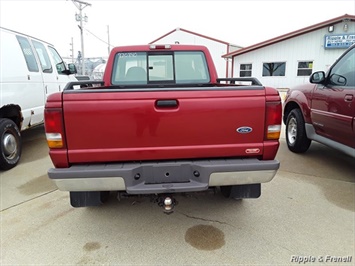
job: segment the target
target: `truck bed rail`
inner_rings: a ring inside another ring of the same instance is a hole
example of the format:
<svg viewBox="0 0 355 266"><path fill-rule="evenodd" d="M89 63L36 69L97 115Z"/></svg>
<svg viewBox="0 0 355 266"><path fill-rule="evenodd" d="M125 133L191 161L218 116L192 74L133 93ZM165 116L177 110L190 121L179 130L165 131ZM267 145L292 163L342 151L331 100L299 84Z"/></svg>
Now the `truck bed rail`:
<svg viewBox="0 0 355 266"><path fill-rule="evenodd" d="M67 83L63 91L72 90L74 89L74 86L80 86L80 88L90 87L94 87L93 85L103 86L104 85L104 81L93 81L87 80L89 81L76 81Z"/></svg>
<svg viewBox="0 0 355 266"><path fill-rule="evenodd" d="M152 88L156 89L158 87L162 89L166 88L177 87L181 88L186 87L191 87L191 85L195 85L197 87L212 87L216 85L225 85L248 86L263 86L260 81L256 78L252 77L243 77L239 78L217 78L217 84L206 83L200 84L202 83L194 84L164 84L166 85L158 84L160 85L154 84L150 84L140 85L136 84L134 85L114 86L110 86L111 89L134 88L142 87L147 88ZM74 90L74 86L80 86L81 89L89 88L93 88L104 85L104 81L85 81L81 80L83 81L68 82L63 91Z"/></svg>
<svg viewBox="0 0 355 266"><path fill-rule="evenodd" d="M239 84L242 85L255 85L262 86L261 82L256 78L252 77L238 77L236 78L217 78L217 82L220 83L223 81L227 83L225 84L236 84L236 82L240 82L247 83L249 84Z"/></svg>

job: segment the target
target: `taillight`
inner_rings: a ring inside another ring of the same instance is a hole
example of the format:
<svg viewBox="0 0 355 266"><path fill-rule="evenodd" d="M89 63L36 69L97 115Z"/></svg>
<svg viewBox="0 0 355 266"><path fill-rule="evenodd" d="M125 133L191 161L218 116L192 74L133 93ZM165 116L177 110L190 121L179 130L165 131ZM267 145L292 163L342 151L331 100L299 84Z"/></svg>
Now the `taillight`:
<svg viewBox="0 0 355 266"><path fill-rule="evenodd" d="M57 108L59 109L53 108L55 109L46 109L44 113L45 123L45 128L47 143L49 148L54 148L56 149L65 147L63 136L64 129L63 125L62 114L62 109Z"/></svg>
<svg viewBox="0 0 355 266"><path fill-rule="evenodd" d="M278 101L276 102L266 102L266 129L265 127L266 134L265 138L268 140L274 140L279 139L281 131L282 108L282 103Z"/></svg>

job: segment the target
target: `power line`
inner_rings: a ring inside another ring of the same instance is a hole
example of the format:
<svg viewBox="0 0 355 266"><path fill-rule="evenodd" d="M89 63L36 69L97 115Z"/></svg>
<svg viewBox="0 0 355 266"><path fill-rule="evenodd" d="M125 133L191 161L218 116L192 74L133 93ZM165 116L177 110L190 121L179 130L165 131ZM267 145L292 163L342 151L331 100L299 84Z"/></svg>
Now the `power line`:
<svg viewBox="0 0 355 266"><path fill-rule="evenodd" d="M99 40L107 45L112 46L110 47L114 47L114 45L112 45L102 39L90 31L86 28L85 29L85 30Z"/></svg>

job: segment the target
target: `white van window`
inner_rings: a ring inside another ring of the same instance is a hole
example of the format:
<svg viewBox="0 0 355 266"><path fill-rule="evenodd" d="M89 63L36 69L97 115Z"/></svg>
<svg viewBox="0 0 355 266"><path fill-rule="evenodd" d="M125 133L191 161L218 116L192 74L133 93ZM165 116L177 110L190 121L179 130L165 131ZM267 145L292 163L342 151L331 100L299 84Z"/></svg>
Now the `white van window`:
<svg viewBox="0 0 355 266"><path fill-rule="evenodd" d="M57 51L52 47L48 46L49 51L56 66L56 68L59 74L62 74L66 69L65 65L62 59Z"/></svg>
<svg viewBox="0 0 355 266"><path fill-rule="evenodd" d="M32 42L34 46L38 56L39 57L42 68L42 71L45 73L52 73L53 71L51 63L47 52L44 45L38 41L32 40Z"/></svg>
<svg viewBox="0 0 355 266"><path fill-rule="evenodd" d="M39 70L34 54L29 42L27 39L27 38L20 36L16 36L17 39L21 47L23 54L24 55L28 70L31 72L39 72Z"/></svg>

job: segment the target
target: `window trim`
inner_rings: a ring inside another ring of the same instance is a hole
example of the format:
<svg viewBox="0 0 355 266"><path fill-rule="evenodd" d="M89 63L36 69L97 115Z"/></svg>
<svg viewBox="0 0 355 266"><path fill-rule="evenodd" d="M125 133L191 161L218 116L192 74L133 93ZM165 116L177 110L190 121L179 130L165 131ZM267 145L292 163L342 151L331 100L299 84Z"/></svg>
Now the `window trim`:
<svg viewBox="0 0 355 266"><path fill-rule="evenodd" d="M239 77L248 77L252 77L253 65L252 63L242 63L240 64L239 65ZM250 70L242 70L242 65L249 65L251 66ZM243 75L243 76L241 75L242 71L243 73L250 72L250 75L246 76L248 75Z"/></svg>
<svg viewBox="0 0 355 266"><path fill-rule="evenodd" d="M311 75L313 71L313 68L314 60L298 60L297 63L297 77L306 77ZM312 67L310 68L301 68L299 67L299 63L311 63L312 65ZM310 73L307 75L300 75L299 72L301 70L310 70Z"/></svg>

